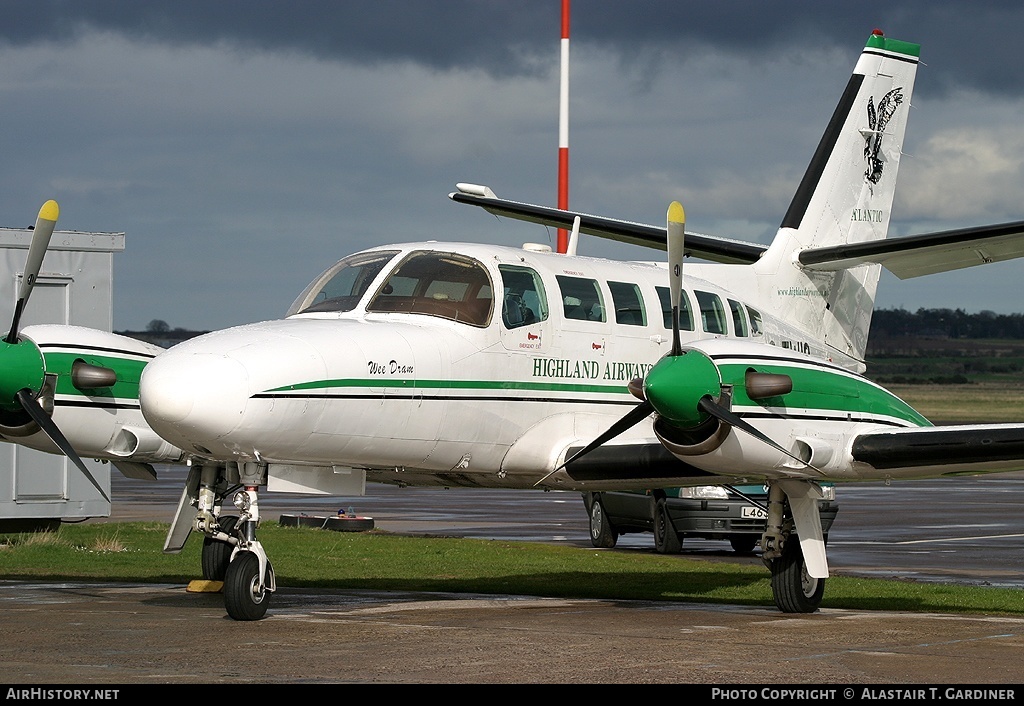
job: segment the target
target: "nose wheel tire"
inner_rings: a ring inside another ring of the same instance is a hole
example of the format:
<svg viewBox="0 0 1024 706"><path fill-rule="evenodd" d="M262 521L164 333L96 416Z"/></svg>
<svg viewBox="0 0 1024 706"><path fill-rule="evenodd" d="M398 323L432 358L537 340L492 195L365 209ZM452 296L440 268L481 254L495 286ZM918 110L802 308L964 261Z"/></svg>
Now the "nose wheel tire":
<svg viewBox="0 0 1024 706"><path fill-rule="evenodd" d="M203 578L212 581L224 581L234 547L232 544L205 536L201 556L201 565ZM238 516L224 516L219 519L220 530L231 535L238 520Z"/></svg>
<svg viewBox="0 0 1024 706"><path fill-rule="evenodd" d="M797 537L792 536L785 543L781 557L774 559L771 563L772 578L771 583L774 599L777 606L783 613L813 613L819 609L825 586L825 579L811 577L807 572L802 552Z"/></svg>
<svg viewBox="0 0 1024 706"><path fill-rule="evenodd" d="M223 589L226 609L230 617L236 620L247 621L261 620L265 615L270 601L270 592L260 586L259 559L255 553L246 551L239 553L228 566L225 575Z"/></svg>

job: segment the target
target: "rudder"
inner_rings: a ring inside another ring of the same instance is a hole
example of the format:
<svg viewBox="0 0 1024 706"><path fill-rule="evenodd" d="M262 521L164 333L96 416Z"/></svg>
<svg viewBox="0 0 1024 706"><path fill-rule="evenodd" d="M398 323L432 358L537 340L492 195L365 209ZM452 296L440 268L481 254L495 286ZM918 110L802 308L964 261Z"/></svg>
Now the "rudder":
<svg viewBox="0 0 1024 706"><path fill-rule="evenodd" d="M878 265L867 265L835 273L812 273L801 269L794 261L798 250L883 239L887 233L920 48L917 44L886 38L877 29L869 38L770 248L754 267L759 277L762 293L777 304L777 313L801 328L823 337L829 347L863 361L880 270Z"/></svg>

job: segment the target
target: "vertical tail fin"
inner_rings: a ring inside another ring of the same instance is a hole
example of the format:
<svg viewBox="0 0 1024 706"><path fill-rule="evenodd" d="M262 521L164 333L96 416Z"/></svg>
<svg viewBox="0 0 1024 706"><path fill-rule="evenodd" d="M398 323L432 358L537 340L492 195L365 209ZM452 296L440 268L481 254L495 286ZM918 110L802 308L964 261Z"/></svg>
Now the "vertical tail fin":
<svg viewBox="0 0 1024 706"><path fill-rule="evenodd" d="M754 268L761 282L762 292L777 303L777 312L804 329L822 336L830 348L862 360L881 267L868 265L834 273L809 273L798 268L794 255L802 249L868 241L884 238L888 229L898 169L919 57L919 45L886 38L877 29L870 37L771 246Z"/></svg>

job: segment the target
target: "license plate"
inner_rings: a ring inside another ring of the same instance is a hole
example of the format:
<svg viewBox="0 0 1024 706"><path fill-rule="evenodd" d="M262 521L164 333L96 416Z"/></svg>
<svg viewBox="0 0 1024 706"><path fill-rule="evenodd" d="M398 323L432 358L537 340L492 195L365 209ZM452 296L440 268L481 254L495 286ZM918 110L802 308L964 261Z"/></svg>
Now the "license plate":
<svg viewBox="0 0 1024 706"><path fill-rule="evenodd" d="M741 508L741 517L745 519L767 519L767 512L758 507L752 506L745 506Z"/></svg>

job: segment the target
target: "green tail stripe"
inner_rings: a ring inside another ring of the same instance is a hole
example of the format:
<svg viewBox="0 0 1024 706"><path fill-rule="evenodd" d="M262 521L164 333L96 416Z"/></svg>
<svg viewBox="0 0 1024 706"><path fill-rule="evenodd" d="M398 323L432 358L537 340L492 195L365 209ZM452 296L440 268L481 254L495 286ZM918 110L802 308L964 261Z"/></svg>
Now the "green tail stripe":
<svg viewBox="0 0 1024 706"><path fill-rule="evenodd" d="M869 37L866 46L869 47L920 58L920 45L915 43L888 38L884 36L874 34Z"/></svg>

